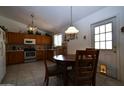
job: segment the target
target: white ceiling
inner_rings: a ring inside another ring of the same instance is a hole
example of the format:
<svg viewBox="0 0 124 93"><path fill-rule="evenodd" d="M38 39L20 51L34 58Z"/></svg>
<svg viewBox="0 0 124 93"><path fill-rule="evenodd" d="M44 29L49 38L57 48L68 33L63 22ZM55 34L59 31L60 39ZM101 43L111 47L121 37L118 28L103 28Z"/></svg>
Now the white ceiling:
<svg viewBox="0 0 124 93"><path fill-rule="evenodd" d="M59 32L64 32L70 24L70 7L68 6L1 6L0 9L0 15L3 16L7 17L22 23L28 25L30 22L31 24L31 19L30 15L33 14L34 14L35 18L34 16L34 21L35 25L39 27L39 29L46 30L46 31ZM105 7L101 6L73 6L72 9L72 19L73 23L74 23L79 20L86 17L87 16Z"/></svg>

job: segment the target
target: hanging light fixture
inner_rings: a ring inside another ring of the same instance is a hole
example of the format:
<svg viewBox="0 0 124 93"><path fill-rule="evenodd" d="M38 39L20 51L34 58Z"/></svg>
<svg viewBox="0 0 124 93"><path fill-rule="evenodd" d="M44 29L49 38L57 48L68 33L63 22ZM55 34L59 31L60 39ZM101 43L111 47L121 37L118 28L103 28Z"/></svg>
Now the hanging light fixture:
<svg viewBox="0 0 124 93"><path fill-rule="evenodd" d="M28 28L28 33L32 33L32 34L37 31L37 26L34 25L34 20L33 22L34 15L33 14L29 15L31 16L32 20L31 24L29 24L27 30Z"/></svg>
<svg viewBox="0 0 124 93"><path fill-rule="evenodd" d="M72 21L72 6L70 7L71 13L70 12L71 20L70 26L65 32L65 41L67 41L72 40L77 38L77 33L80 31L76 29L77 28L73 26Z"/></svg>

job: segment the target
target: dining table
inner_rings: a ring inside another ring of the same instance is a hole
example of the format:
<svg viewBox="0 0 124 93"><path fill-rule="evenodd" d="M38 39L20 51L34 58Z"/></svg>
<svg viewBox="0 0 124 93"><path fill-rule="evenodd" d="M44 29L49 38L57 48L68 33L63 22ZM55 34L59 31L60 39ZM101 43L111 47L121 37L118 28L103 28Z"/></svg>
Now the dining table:
<svg viewBox="0 0 124 93"><path fill-rule="evenodd" d="M69 66L71 69L74 63L75 63L75 59L76 55L55 55L54 57L53 55L52 61L54 62L59 66L60 66L62 67L57 69L62 69L63 73L64 81L64 85L67 85L68 83L68 72L69 68L68 70Z"/></svg>

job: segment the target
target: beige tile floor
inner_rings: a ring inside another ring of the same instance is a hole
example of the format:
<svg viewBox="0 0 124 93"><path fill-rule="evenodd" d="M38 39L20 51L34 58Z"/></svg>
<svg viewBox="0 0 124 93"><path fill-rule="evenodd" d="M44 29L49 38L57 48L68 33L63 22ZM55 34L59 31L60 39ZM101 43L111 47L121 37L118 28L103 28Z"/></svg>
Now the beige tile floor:
<svg viewBox="0 0 124 93"><path fill-rule="evenodd" d="M2 82L2 84L11 84L17 86L43 86L44 75L45 71L43 62L31 62L33 63L29 63L19 64L7 66L7 72L5 77ZM97 74L96 81L96 85L99 86L123 86L124 84L124 83L123 83L119 81L103 75ZM58 79L55 77L51 77L49 83L50 86L58 86L56 85L60 86L63 85L62 80Z"/></svg>

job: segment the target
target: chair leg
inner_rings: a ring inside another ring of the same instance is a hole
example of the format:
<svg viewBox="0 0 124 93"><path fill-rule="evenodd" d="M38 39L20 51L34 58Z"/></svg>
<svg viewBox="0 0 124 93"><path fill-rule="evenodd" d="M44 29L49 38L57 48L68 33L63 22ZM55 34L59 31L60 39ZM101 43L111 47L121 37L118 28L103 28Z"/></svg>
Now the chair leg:
<svg viewBox="0 0 124 93"><path fill-rule="evenodd" d="M49 76L46 81L46 86L48 86L49 82Z"/></svg>
<svg viewBox="0 0 124 93"><path fill-rule="evenodd" d="M49 86L48 85L49 81L49 77L45 75L45 77L43 85Z"/></svg>

